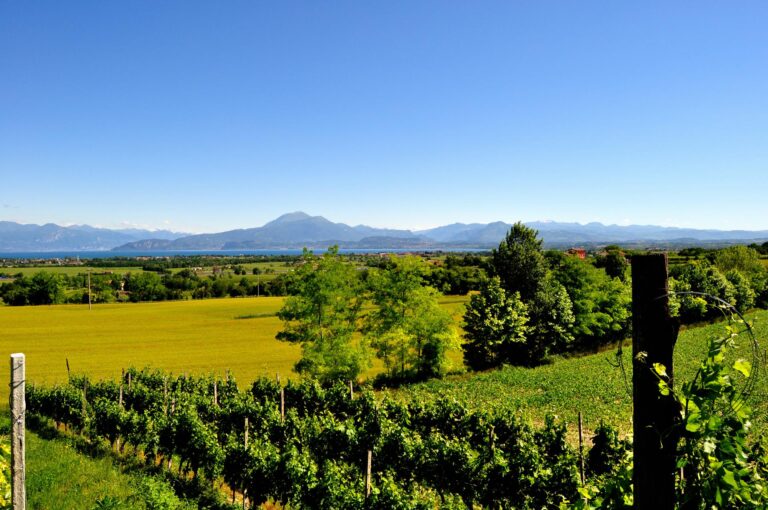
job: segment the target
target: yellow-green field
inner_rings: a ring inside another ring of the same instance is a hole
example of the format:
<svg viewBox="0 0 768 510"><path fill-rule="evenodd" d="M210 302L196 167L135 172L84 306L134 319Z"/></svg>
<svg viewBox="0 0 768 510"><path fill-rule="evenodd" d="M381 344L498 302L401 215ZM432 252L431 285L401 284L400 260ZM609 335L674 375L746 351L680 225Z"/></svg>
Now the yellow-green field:
<svg viewBox="0 0 768 510"><path fill-rule="evenodd" d="M82 274L87 274L89 268L93 274L105 273L120 274L131 272L141 272L144 270L140 267L115 267L105 268L82 266L68 266L46 265L45 266L25 267L1 267L0 271L12 275L20 273L26 276L30 276L42 271L71 276Z"/></svg>
<svg viewBox="0 0 768 510"><path fill-rule="evenodd" d="M25 352L27 362L27 380L34 383L50 383L66 380L66 358L73 372L84 372L95 378L116 378L122 369L131 366L160 368L177 373L224 373L228 368L239 382L245 383L261 375L273 375L277 372L293 377L292 366L301 354L298 346L277 341L274 336L281 328L280 320L273 314L282 306L283 297L259 297L130 304L113 304L95 305L90 312L87 305L66 305L18 307L0 306L0 353ZM449 296L441 299L441 304L451 311L458 320L461 316L466 297ZM9 363L0 363L0 380L8 381ZM7 385L0 384L0 403L7 400Z"/></svg>

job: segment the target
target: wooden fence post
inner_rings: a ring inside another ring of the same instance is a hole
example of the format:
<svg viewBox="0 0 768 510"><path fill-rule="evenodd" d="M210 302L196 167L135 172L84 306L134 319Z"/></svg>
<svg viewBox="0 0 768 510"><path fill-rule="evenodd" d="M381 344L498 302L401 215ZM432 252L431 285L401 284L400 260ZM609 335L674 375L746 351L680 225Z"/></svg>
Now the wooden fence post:
<svg viewBox="0 0 768 510"><path fill-rule="evenodd" d="M13 353L10 358L11 372L11 387L10 404L12 424L11 451L11 477L12 509L17 510L24 510L26 506L25 471L25 413L26 409L25 398L25 355L21 353Z"/></svg>
<svg viewBox="0 0 768 510"><path fill-rule="evenodd" d="M579 465L581 484L583 487L585 484L585 462L584 455L583 432L583 420L581 410L578 413L578 424L579 446Z"/></svg>
<svg viewBox="0 0 768 510"><path fill-rule="evenodd" d="M370 497L371 489L371 484L372 462L372 451L368 449L367 454L367 461L365 483L365 495L366 499Z"/></svg>
<svg viewBox="0 0 768 510"><path fill-rule="evenodd" d="M284 388L281 387L280 393L281 401L280 409L281 415L281 420L284 421L285 419L285 393Z"/></svg>
<svg viewBox="0 0 768 510"><path fill-rule="evenodd" d="M670 317L668 290L668 262L666 253L632 256L633 366L633 434L634 464L633 477L635 510L673 510L675 502L676 446L679 438L674 434L674 427L679 411L675 402L671 397L663 397L660 393L657 378L652 371L655 363L663 364L671 380L673 372L673 353L678 331L678 323Z"/></svg>

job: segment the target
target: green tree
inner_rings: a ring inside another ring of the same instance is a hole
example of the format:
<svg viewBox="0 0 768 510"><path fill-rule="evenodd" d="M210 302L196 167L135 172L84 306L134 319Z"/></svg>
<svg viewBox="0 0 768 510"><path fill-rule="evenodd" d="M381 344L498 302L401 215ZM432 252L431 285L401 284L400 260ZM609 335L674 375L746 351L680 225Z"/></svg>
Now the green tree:
<svg viewBox="0 0 768 510"><path fill-rule="evenodd" d="M618 249L619 248L608 250L604 256L599 257L596 261L596 266L599 267L604 268L607 275L613 278L619 278L622 282L626 282L628 280L629 268L629 263L624 253Z"/></svg>
<svg viewBox="0 0 768 510"><path fill-rule="evenodd" d="M499 276L502 286L508 294L519 292L521 299L525 302L531 300L538 291L546 275L547 269L546 264L542 251L542 240L537 238L538 232L526 226L520 222L516 222L512 227L500 244L498 248L492 251L490 268L493 276Z"/></svg>
<svg viewBox="0 0 768 510"><path fill-rule="evenodd" d="M716 297L732 305L736 304L734 287L718 269L705 260L692 262L683 266L673 266L670 272L675 281L675 291L680 292L692 292L706 294ZM685 322L694 322L717 314L718 304L704 299L688 299L681 295L676 301L675 306L679 306L679 316ZM702 300L707 303L706 309L701 307Z"/></svg>
<svg viewBox="0 0 768 510"><path fill-rule="evenodd" d="M519 351L525 348L528 329L528 317L526 305L520 300L519 293L508 295L501 286L499 278L495 277L484 282L479 293L472 295L464 316L464 329L466 341L463 345L465 363L475 371L496 366L520 357Z"/></svg>
<svg viewBox="0 0 768 510"><path fill-rule="evenodd" d="M51 272L41 271L34 274L30 279L28 297L30 304L35 305L52 304L61 303L64 297L61 279L58 275Z"/></svg>
<svg viewBox="0 0 768 510"><path fill-rule="evenodd" d="M151 272L144 272L140 273L129 273L126 278L125 289L130 292L130 300L135 302L142 301L156 301L165 299L167 290L162 283L162 279L157 273Z"/></svg>
<svg viewBox="0 0 768 510"><path fill-rule="evenodd" d="M528 305L531 326L527 337L527 349L525 358L518 361L522 363L535 364L539 363L552 352L565 352L569 350L573 341L573 328L575 321L572 304L565 287L549 274L542 282L537 292Z"/></svg>
<svg viewBox="0 0 768 510"><path fill-rule="evenodd" d="M359 278L354 267L341 261L335 246L320 258L305 250L301 264L295 272L291 287L292 292L277 315L284 322L283 329L277 335L278 340L301 344L302 357L295 366L297 372L315 377L323 383L341 379L356 379L370 364L368 351L364 343L355 341L354 335L357 330L363 294Z"/></svg>
<svg viewBox="0 0 768 510"><path fill-rule="evenodd" d="M740 271L747 276L753 273L761 273L766 270L759 259L759 255L757 251L746 246L739 245L722 249L717 252L714 262L718 269L724 273L734 269Z"/></svg>
<svg viewBox="0 0 768 510"><path fill-rule="evenodd" d="M575 319L573 333L577 344L583 348L594 348L628 334L631 305L631 288L618 277L611 277L607 272L597 268L588 262L558 251L550 251L545 255L552 269L552 274L565 288L572 303Z"/></svg>
<svg viewBox="0 0 768 510"><path fill-rule="evenodd" d="M733 285L735 305L738 311L745 312L754 306L756 295L750 284L750 280L742 272L737 269L730 269L725 275L728 281Z"/></svg>
<svg viewBox="0 0 768 510"><path fill-rule="evenodd" d="M409 257L392 258L389 267L371 271L368 280L372 301L377 308L366 317L365 331L379 357L383 360L389 375L404 378L441 376L448 367L447 351L457 344L457 333L450 313L438 305L439 292L423 283L427 270L425 263L418 257Z"/></svg>
<svg viewBox="0 0 768 510"><path fill-rule="evenodd" d="M749 305L750 307L756 304L762 307L768 307L768 271L759 258L759 252L751 247L741 246L733 246L718 251L714 259L714 263L721 272L728 274L732 271L739 271L743 276L747 278L749 286L755 295L753 303ZM728 278L735 286L735 282ZM744 283L739 280L739 284Z"/></svg>

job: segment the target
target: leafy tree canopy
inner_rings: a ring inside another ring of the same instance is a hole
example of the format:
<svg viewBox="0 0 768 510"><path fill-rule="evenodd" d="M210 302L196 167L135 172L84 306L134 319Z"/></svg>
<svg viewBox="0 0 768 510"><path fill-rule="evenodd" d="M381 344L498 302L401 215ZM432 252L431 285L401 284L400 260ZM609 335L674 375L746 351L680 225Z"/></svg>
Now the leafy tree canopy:
<svg viewBox="0 0 768 510"><path fill-rule="evenodd" d="M508 294L519 292L522 300L526 302L534 297L546 275L547 268L542 251L542 240L537 238L538 232L526 226L520 222L516 222L512 227L500 244L498 248L492 251L491 264L491 271L493 276L498 276L502 286Z"/></svg>
<svg viewBox="0 0 768 510"><path fill-rule="evenodd" d="M310 252L305 250L302 263L296 271L292 287L293 295L287 298L278 316L284 323L284 329L277 334L278 340L302 344L302 357L295 367L298 372L316 377L323 383L341 379L356 379L370 364L370 356L364 343L355 341L353 336L356 331L363 295L360 280L354 267L339 260L338 247L332 247L321 257L316 257Z"/></svg>
<svg viewBox="0 0 768 510"><path fill-rule="evenodd" d="M434 288L424 285L424 279L428 269L422 258L409 257L392 257L388 267L371 271L368 280L371 296L375 309L366 318L364 329L379 357L383 360L390 376L405 378L414 376L422 378L442 375L448 367L447 351L457 344L457 335L450 313L439 306L439 294Z"/></svg>
<svg viewBox="0 0 768 510"><path fill-rule="evenodd" d="M518 293L508 295L502 287L498 276L484 282L479 293L471 297L464 316L464 329L466 341L463 345L465 363L474 370L490 368L520 357L519 351L525 348L526 336L529 329L527 307L521 300Z"/></svg>

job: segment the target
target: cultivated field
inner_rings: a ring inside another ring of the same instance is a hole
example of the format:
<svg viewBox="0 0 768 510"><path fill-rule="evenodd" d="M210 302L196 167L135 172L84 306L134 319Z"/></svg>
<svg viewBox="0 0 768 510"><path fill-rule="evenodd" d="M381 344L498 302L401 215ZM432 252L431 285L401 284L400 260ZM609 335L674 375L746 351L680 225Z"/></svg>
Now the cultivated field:
<svg viewBox="0 0 768 510"><path fill-rule="evenodd" d="M24 267L6 267L0 268L0 272L12 275L16 275L20 273L25 276L31 276L41 271L70 276L82 274L87 274L89 266L70 266L44 265L46 266ZM140 267L111 267L107 268L95 267L90 267L92 274L108 273L115 274L122 274L130 272L138 273L144 270Z"/></svg>
<svg viewBox="0 0 768 510"><path fill-rule="evenodd" d="M178 373L224 373L228 368L239 382L246 383L261 375L295 376L291 368L300 355L300 347L275 340L275 335L281 328L280 320L275 315L285 298L275 297L231 298L190 301L95 305L90 312L87 305L67 305L18 307L0 306L0 353L25 352L27 359L27 380L33 383L50 383L67 380L65 359L69 359L72 372L84 372L95 378L117 378L122 368L150 366ZM448 296L440 300L459 320L467 297ZM8 381L8 363L1 363L0 380ZM0 384L0 402L7 402L7 385Z"/></svg>
<svg viewBox="0 0 768 510"><path fill-rule="evenodd" d="M27 357L27 381L46 383L66 380L65 358L69 360L72 371L87 373L96 378L114 378L119 376L121 368L150 366L180 373L223 372L229 368L238 380L246 381L263 374L289 373L300 352L297 346L276 341L274 337L281 324L274 314L281 306L282 298L255 298L98 305L89 311L87 305L62 305L42 307L0 307L1 352L25 352ZM0 377L7 379L8 367L4 363ZM0 399L8 395L4 384L1 389ZM238 319L242 316L254 316L258 318Z"/></svg>

